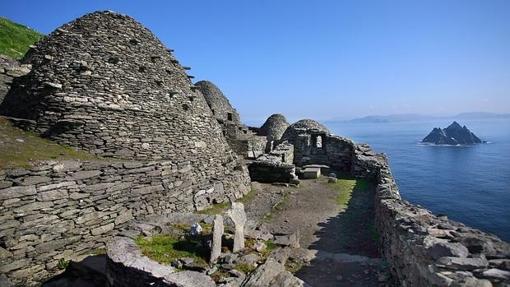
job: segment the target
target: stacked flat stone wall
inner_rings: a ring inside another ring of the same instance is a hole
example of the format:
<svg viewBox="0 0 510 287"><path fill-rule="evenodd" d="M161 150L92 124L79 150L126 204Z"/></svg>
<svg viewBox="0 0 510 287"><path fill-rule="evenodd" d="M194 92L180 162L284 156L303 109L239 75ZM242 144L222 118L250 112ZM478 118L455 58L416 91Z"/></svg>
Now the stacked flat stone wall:
<svg viewBox="0 0 510 287"><path fill-rule="evenodd" d="M329 133L318 131L309 130L296 136L294 142L294 163L299 166L310 164L321 164L328 165L339 171L350 172L354 149L353 150L354 144L351 140L337 136L330 135Z"/></svg>
<svg viewBox="0 0 510 287"><path fill-rule="evenodd" d="M278 161L262 160L258 160L251 163L248 167L250 174L251 179L254 181L268 183L291 183L296 180L295 170L295 166L292 164L288 164Z"/></svg>
<svg viewBox="0 0 510 287"><path fill-rule="evenodd" d="M189 161L183 162L160 161L144 162L65 161L63 162L45 162L28 169L15 169L0 171L0 274L5 274L13 282L21 286L28 286L39 283L60 271L57 266L60 259L74 259L103 247L106 241L117 234L132 219L140 219L153 214L166 214L178 211L188 211L204 209L211 204L239 198L250 190L246 167L242 167L214 180L208 180L204 170L196 170Z"/></svg>
<svg viewBox="0 0 510 287"><path fill-rule="evenodd" d="M22 65L17 61L6 56L0 54L0 104L8 92L12 83L14 78L27 74L30 70L31 66L29 65Z"/></svg>
<svg viewBox="0 0 510 287"><path fill-rule="evenodd" d="M383 155L375 154L367 145L359 145L354 147L355 153L353 160L352 173L359 177L375 179L377 186L375 202L376 214L375 220L380 239L380 249L385 259L390 265L393 276L404 286L422 287L438 286L509 286L510 282L510 244L501 240L497 237L469 227L457 222L450 220L445 216L437 216L425 209L401 199L397 185L391 173L387 159Z"/></svg>
<svg viewBox="0 0 510 287"><path fill-rule="evenodd" d="M229 144L234 151L239 155L245 158L254 159L256 158L265 152L267 143L267 140L265 136L259 136L251 134L250 135L244 136L237 138L227 138Z"/></svg>

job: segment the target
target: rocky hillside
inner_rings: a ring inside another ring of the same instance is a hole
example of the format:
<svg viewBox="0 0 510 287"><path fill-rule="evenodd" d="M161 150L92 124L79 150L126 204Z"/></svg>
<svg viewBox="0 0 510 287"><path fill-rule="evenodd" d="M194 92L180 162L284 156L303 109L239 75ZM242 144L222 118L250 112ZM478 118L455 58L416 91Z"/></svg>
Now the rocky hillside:
<svg viewBox="0 0 510 287"><path fill-rule="evenodd" d="M29 46L37 42L43 35L25 26L16 23L9 20L5 18L0 17L0 54L9 56L13 58L18 59L22 58L29 48Z"/></svg>

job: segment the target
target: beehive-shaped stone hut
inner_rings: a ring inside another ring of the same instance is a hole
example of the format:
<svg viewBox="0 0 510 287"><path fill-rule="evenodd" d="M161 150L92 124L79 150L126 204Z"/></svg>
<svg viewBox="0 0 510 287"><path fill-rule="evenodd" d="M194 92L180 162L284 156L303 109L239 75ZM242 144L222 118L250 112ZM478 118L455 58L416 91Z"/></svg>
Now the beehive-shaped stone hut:
<svg viewBox="0 0 510 287"><path fill-rule="evenodd" d="M260 129L259 133L266 136L268 141L275 141L280 140L285 131L289 126L289 124L284 116L280 114L273 114L267 119Z"/></svg>
<svg viewBox="0 0 510 287"><path fill-rule="evenodd" d="M307 133L310 131L320 132L322 133L331 134L327 127L318 122L314 120L308 119L304 119L296 122L291 125L287 128L282 136L281 140L286 140L293 144L294 144L297 137L301 134Z"/></svg>
<svg viewBox="0 0 510 287"><path fill-rule="evenodd" d="M202 93L214 116L220 123L232 123L236 125L240 125L240 117L236 110L232 106L227 98L222 92L216 85L209 81L200 81L195 84L199 89Z"/></svg>
<svg viewBox="0 0 510 287"><path fill-rule="evenodd" d="M222 134L221 129L200 92L191 82L184 69L166 47L147 29L130 17L107 11L88 14L58 28L29 51L22 61L33 65L32 73L17 80L0 108L3 115L30 120L35 131L60 143L82 148L102 156L135 159L169 159L188 160L199 164L224 166L233 161L233 155ZM209 173L215 168L207 168L203 173Z"/></svg>

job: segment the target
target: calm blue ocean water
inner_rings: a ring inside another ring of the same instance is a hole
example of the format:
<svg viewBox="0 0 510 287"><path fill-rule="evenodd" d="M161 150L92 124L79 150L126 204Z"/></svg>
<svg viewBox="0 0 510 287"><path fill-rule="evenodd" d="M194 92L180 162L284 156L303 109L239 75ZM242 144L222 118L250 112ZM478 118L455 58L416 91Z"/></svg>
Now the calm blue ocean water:
<svg viewBox="0 0 510 287"><path fill-rule="evenodd" d="M357 142L370 144L377 152L385 152L389 157L391 167L400 189L401 194L406 200L424 207L436 213L445 214L452 219L497 235L506 241L510 241L510 119L505 119L480 120L458 121L462 125L467 125L477 136L491 143L472 146L437 146L425 145L418 143L435 127L447 127L452 120L384 123L326 123L332 133L351 138Z"/></svg>

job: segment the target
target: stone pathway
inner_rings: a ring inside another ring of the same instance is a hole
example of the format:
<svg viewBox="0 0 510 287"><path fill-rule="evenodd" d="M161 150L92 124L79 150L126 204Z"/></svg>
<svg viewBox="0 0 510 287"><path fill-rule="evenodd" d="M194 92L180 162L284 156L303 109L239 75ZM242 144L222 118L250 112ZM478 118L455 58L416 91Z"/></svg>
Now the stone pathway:
<svg viewBox="0 0 510 287"><path fill-rule="evenodd" d="M380 259L376 244L376 235L373 226L373 199L374 187L363 190L356 187L347 208L342 208L336 203L337 193L326 181L326 177L318 180L306 180L302 182L299 188L264 185L262 189L267 194L282 194L278 208L266 222L262 224L262 228L274 234L283 233L290 234L298 231L300 235L300 244L302 248L307 248L316 252L315 257L310 263L299 270L296 275L307 283L312 286L390 286L386 281L388 273L384 262ZM249 215L250 208L254 208L253 203L247 205Z"/></svg>

